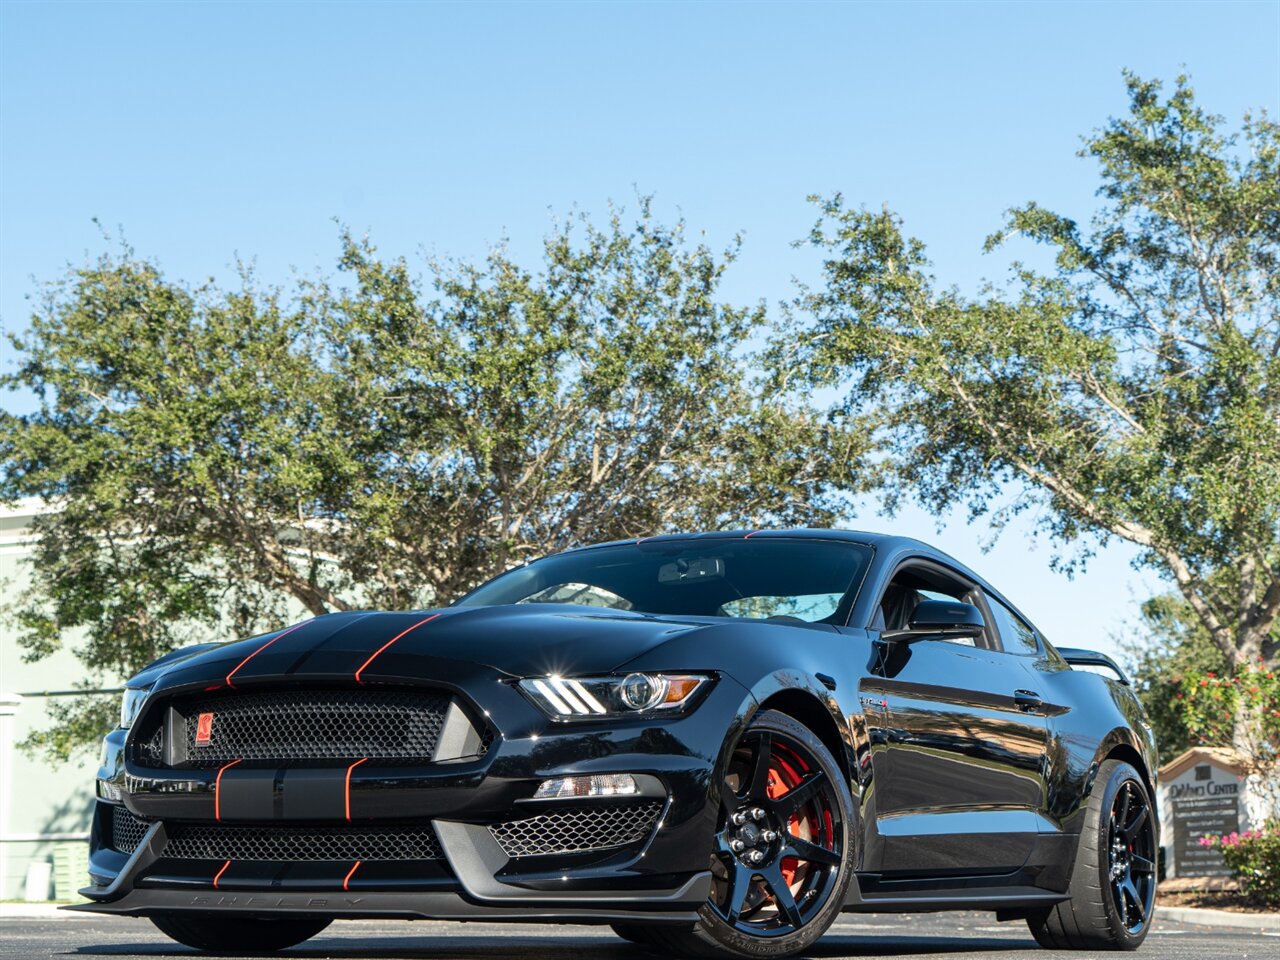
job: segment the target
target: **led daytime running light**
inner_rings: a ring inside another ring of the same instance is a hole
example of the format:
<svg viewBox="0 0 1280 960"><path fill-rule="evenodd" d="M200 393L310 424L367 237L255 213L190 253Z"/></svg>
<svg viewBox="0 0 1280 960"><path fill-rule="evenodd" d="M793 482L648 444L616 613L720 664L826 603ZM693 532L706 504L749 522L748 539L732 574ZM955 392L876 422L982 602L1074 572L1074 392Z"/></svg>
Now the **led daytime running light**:
<svg viewBox="0 0 1280 960"><path fill-rule="evenodd" d="M556 674L522 680L519 685L525 694L553 719L597 719L609 716L640 715L681 709L710 678L700 675L649 674L636 672L625 676L568 678Z"/></svg>

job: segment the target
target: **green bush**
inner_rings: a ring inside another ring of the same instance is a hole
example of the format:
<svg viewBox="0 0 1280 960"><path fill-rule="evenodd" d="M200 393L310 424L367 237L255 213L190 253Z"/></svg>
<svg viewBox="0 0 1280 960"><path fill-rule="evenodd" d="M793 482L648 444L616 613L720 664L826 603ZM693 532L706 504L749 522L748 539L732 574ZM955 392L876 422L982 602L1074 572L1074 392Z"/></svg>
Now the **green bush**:
<svg viewBox="0 0 1280 960"><path fill-rule="evenodd" d="M1205 837L1201 839L1201 845L1220 849L1226 863L1236 874L1245 893L1269 906L1280 906L1280 822L1272 821L1259 830L1242 833L1235 832L1219 837Z"/></svg>

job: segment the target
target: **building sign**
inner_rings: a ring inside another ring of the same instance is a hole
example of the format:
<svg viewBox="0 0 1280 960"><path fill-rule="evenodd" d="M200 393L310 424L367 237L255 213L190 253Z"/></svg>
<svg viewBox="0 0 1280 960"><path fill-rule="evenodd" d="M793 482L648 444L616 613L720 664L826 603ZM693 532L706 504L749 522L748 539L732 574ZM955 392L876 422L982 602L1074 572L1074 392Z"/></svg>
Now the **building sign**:
<svg viewBox="0 0 1280 960"><path fill-rule="evenodd" d="M1241 829L1241 802L1243 798L1243 784L1237 772L1211 755L1184 756L1186 762L1163 785L1167 834L1165 842L1172 861L1168 866L1170 875L1181 877L1233 876L1233 871L1226 866L1219 850L1201 845L1200 838L1228 834Z"/></svg>

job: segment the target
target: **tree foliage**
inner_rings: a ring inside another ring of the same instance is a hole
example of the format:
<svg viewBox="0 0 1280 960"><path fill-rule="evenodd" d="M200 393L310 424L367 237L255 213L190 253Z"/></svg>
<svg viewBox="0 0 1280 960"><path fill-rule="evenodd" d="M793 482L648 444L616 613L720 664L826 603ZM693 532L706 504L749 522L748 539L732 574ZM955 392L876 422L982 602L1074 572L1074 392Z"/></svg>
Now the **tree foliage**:
<svg viewBox="0 0 1280 960"><path fill-rule="evenodd" d="M1133 630L1119 640L1129 674L1155 733L1162 764L1202 741L1188 727L1186 714L1181 705L1181 682L1184 677L1214 674L1226 676L1231 674L1231 662L1214 643L1185 600L1174 594L1161 594L1142 603L1140 621ZM1230 746L1229 736L1226 742L1213 745Z"/></svg>
<svg viewBox="0 0 1280 960"><path fill-rule="evenodd" d="M1246 774L1252 778L1260 796L1264 797L1269 810L1280 810L1280 679L1275 670L1260 660L1254 663L1239 665L1229 677L1213 671L1188 673L1174 679L1178 688L1175 698L1189 733L1199 744L1232 746L1243 760Z"/></svg>
<svg viewBox="0 0 1280 960"><path fill-rule="evenodd" d="M1064 546L1120 537L1140 547L1140 561L1168 575L1221 654L1234 664L1276 655L1270 636L1280 610L1280 139L1272 121L1247 118L1236 133L1199 108L1185 77L1166 98L1159 84L1128 76L1129 112L1087 138L1082 152L1101 167L1100 207L1087 227L1032 203L1014 210L991 246L1016 233L1051 249L1057 266L1047 274L1016 263L1011 284L970 298L934 282L923 244L905 234L894 213L850 209L838 195L825 201L810 240L825 253L825 285L802 299L815 321L807 337L778 346L773 357L782 374L847 388L846 410L881 405L877 416L901 489L915 491L926 506L940 512L966 499L973 515L991 514L996 521L1032 507L1042 528ZM999 500L1011 483L1021 493L1010 503Z"/></svg>
<svg viewBox="0 0 1280 960"><path fill-rule="evenodd" d="M316 614L359 606L409 607L442 603L516 562L574 544L681 529L829 523L846 508L845 492L856 485L863 440L842 423L753 379L742 346L762 334L766 311L724 303L717 291L737 245L720 255L686 239L683 224L663 226L644 201L633 223L614 212L603 228L577 217L546 238L541 264L530 270L499 249L481 263L432 261L418 279L404 260L385 260L369 242L343 233L339 276L289 290L265 289L246 273L236 289L182 285L128 250L73 272L51 288L29 331L12 339L22 363L3 385L33 391L40 404L29 416L0 415L0 500L40 496L54 508L36 517L30 586L13 611L28 658L42 658L77 636L87 685L127 674L168 650L195 639L228 638L277 625L299 607ZM84 740L101 707L86 699L36 740L60 756Z"/></svg>

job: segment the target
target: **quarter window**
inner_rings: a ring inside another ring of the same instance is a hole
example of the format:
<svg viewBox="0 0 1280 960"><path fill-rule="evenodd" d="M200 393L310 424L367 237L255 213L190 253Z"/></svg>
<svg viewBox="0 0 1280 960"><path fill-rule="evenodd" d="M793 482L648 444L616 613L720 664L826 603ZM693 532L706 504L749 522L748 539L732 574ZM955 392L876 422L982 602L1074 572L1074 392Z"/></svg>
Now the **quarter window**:
<svg viewBox="0 0 1280 960"><path fill-rule="evenodd" d="M988 595L987 602L998 628L1004 651L1022 655L1032 655L1040 652L1040 646L1034 630L1011 610L997 599Z"/></svg>

